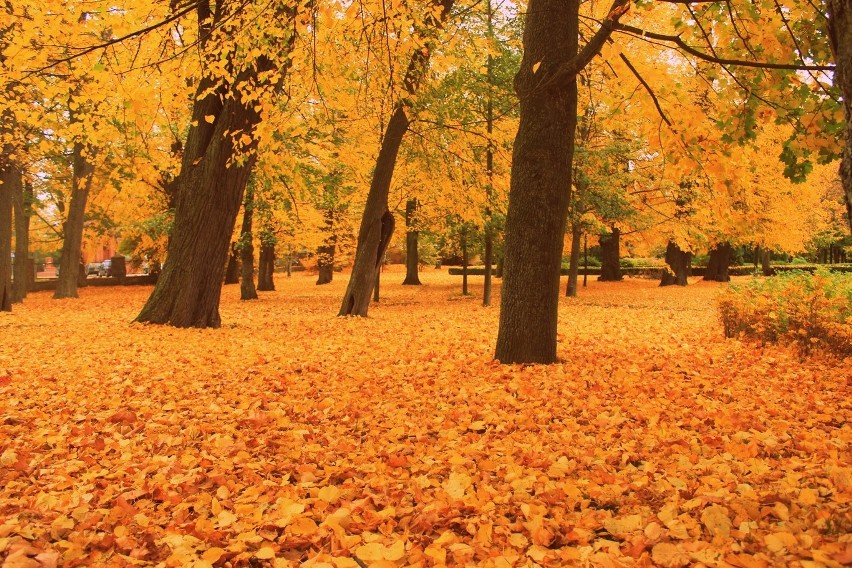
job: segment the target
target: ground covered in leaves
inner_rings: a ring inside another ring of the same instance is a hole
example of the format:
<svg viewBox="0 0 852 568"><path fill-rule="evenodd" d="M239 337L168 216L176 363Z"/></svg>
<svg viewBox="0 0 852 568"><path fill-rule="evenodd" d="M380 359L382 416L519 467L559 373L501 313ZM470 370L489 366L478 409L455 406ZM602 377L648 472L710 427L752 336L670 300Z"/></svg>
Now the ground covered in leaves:
<svg viewBox="0 0 852 568"><path fill-rule="evenodd" d="M83 288L80 300L53 301L48 293L36 293L0 320L0 564L5 567L158 565L163 566L564 566L839 566L852 563L850 363L799 355L785 348L724 339L713 300L722 285L694 282L687 288L659 288L648 280L596 283L560 306L560 365L520 367L492 363L498 311L459 294L460 278L437 271L423 273L424 287L400 287L401 273L385 274L382 300L365 319L334 318L345 284L340 276L330 286L316 287L311 276L276 277L277 290L253 302L239 302L237 286L225 287L221 330L194 330L131 324L151 288Z"/></svg>

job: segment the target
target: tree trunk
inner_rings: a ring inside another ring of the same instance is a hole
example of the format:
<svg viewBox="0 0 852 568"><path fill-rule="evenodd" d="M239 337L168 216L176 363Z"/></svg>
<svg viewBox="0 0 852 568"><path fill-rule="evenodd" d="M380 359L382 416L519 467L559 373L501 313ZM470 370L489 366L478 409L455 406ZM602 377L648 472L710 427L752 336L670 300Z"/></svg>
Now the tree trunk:
<svg viewBox="0 0 852 568"><path fill-rule="evenodd" d="M210 88L209 81L201 81L193 111L193 125L188 136L179 176L176 180L178 191L174 222L165 263L154 290L136 321L171 325L178 327L220 327L219 302L229 244L239 210L247 180L256 158L253 145L246 149L250 154L237 162L233 158L243 152L234 146L235 138L226 133L237 132L253 133L261 118L253 107L246 106L238 94L224 99L220 93L204 95ZM216 116L212 125L204 119L210 115Z"/></svg>
<svg viewBox="0 0 852 568"><path fill-rule="evenodd" d="M253 235L253 226L254 194L251 182L248 182L244 202L244 213L239 246L241 259L241 269L240 300L252 300L258 298L254 282L254 258Z"/></svg>
<svg viewBox="0 0 852 568"><path fill-rule="evenodd" d="M587 287L588 275L588 236L584 234L583 241L584 268L583 283L583 288Z"/></svg>
<svg viewBox="0 0 852 568"><path fill-rule="evenodd" d="M716 245L710 252L708 261L708 265L705 273L704 280L711 281L726 282L730 282L729 270L733 249L730 243L725 242Z"/></svg>
<svg viewBox="0 0 852 568"><path fill-rule="evenodd" d="M829 15L828 26L832 49L835 58L836 66L834 80L841 90L844 108L846 125L845 132L845 142L840 169L841 182L843 186L850 232L852 233L852 0L828 0L828 11Z"/></svg>
<svg viewBox="0 0 852 568"><path fill-rule="evenodd" d="M762 274L765 276L771 276L775 275L775 271L771 265L771 251L765 247L760 247L760 262Z"/></svg>
<svg viewBox="0 0 852 568"><path fill-rule="evenodd" d="M324 213L325 220L323 245L319 246L317 250L317 260L318 276L317 285L321 285L331 283L333 279L333 275L336 247L335 220L335 212L331 209L327 209Z"/></svg>
<svg viewBox="0 0 852 568"><path fill-rule="evenodd" d="M678 245L669 240L666 251L665 260L671 270L664 269L661 281L660 286L676 285L685 287L688 283L688 279L692 254L681 249Z"/></svg>
<svg viewBox="0 0 852 568"><path fill-rule="evenodd" d="M574 222L572 225L572 236L568 276L568 280L566 288L566 297L577 297L578 281L578 271L582 232L582 228L579 222Z"/></svg>
<svg viewBox="0 0 852 568"><path fill-rule="evenodd" d="M505 233L505 266L498 334L495 356L501 363L552 363L556 361L557 317L562 250L571 184L577 109L577 91L576 74L564 86L541 88L542 81L578 53L579 0L531 0L527 12L523 43L525 52L514 84L520 98L520 122L514 145L508 210Z"/></svg>
<svg viewBox="0 0 852 568"><path fill-rule="evenodd" d="M258 282L257 291L275 291L274 278L274 274L275 252L274 245L267 243L261 236L261 248L259 257L258 278Z"/></svg>
<svg viewBox="0 0 852 568"><path fill-rule="evenodd" d="M404 107L398 106L387 126L378 157L359 232L355 259L350 279L338 315L343 316L350 315L366 317L370 301L370 296L376 286L377 274L394 229L394 218L388 208L387 200L398 153L404 135L408 128L409 122Z"/></svg>
<svg viewBox="0 0 852 568"><path fill-rule="evenodd" d="M17 188L13 188L13 200L15 243L15 262L13 270L12 299L13 303L23 301L31 287L34 279L34 273L29 256L29 230L32 211L32 205L33 193L31 185L17 178Z"/></svg>
<svg viewBox="0 0 852 568"><path fill-rule="evenodd" d="M376 271L376 276L373 291L373 302L380 302L380 279L381 271L380 269Z"/></svg>
<svg viewBox="0 0 852 568"><path fill-rule="evenodd" d="M600 236L599 240L601 251L602 260L601 273L598 279L600 281L621 281L623 278L620 265L620 230L613 226L612 233Z"/></svg>
<svg viewBox="0 0 852 568"><path fill-rule="evenodd" d="M405 285L421 285L419 278L419 264L418 243L419 233L416 228L415 216L418 204L415 197L406 201L406 214L405 218L407 231L406 234L406 276L402 284Z"/></svg>
<svg viewBox="0 0 852 568"><path fill-rule="evenodd" d="M469 256L467 242L467 228L463 226L461 233L462 263L462 295L466 296L469 295L468 282L468 274Z"/></svg>
<svg viewBox="0 0 852 568"><path fill-rule="evenodd" d="M239 283L240 268L239 259L239 252L237 243L231 243L228 258L227 266L225 272L224 283L226 285Z"/></svg>
<svg viewBox="0 0 852 568"><path fill-rule="evenodd" d="M5 156L0 156L3 162L0 166L0 182L3 182L0 186L0 311L12 312L12 266L11 257L12 251L13 195L20 181L20 172L17 167L7 161ZM25 262L26 258L20 259Z"/></svg>
<svg viewBox="0 0 852 568"><path fill-rule="evenodd" d="M63 244L60 259L60 270L54 298L78 298L77 288L82 278L85 283L85 274L81 274L82 256L81 256L86 207L89 193L92 186L94 175L94 168L85 155L85 151L92 153L91 149L87 150L81 142L74 142L72 160L71 198L67 217L63 227Z"/></svg>

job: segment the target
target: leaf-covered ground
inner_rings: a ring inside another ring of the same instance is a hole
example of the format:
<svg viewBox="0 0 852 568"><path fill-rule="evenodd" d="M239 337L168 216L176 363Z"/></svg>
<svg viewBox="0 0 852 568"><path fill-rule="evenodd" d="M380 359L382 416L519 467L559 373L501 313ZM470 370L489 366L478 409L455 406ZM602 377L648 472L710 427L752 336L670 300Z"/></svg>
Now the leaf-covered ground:
<svg viewBox="0 0 852 568"><path fill-rule="evenodd" d="M492 363L498 310L459 295L460 278L427 271L423 287L399 287L402 274L385 274L382 301L366 320L334 318L344 287L341 276L330 286L316 287L312 276L277 277L278 290L250 303L238 301L238 286L225 287L221 330L187 330L130 324L151 288L83 288L80 300L54 301L47 292L35 294L0 318L0 557L3 567L160 565L165 566L565 566L839 566L852 563L850 363L799 357L790 349L724 340L713 301L720 285L695 282L687 290L643 280L591 285L560 307L560 365L520 367Z"/></svg>

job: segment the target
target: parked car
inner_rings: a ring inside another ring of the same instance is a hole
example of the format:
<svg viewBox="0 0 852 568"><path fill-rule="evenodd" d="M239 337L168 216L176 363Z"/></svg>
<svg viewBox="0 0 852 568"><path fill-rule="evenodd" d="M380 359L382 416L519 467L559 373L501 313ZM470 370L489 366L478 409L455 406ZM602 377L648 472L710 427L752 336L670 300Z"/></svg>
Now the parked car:
<svg viewBox="0 0 852 568"><path fill-rule="evenodd" d="M86 276L94 275L99 276L102 264L103 263L93 262L86 265Z"/></svg>
<svg viewBox="0 0 852 568"><path fill-rule="evenodd" d="M112 276L111 269L111 264L112 264L110 259L105 259L101 264L98 274L100 276Z"/></svg>

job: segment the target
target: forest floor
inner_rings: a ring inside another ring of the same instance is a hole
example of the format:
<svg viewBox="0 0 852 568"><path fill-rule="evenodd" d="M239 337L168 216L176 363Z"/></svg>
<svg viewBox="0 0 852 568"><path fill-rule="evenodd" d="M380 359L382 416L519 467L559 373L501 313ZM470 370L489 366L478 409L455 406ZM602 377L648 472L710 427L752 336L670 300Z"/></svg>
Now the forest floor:
<svg viewBox="0 0 852 568"><path fill-rule="evenodd" d="M223 328L213 331L132 324L151 287L83 288L78 300L52 300L49 292L33 294L0 318L0 562L4 568L48 566L426 566L809 566L840 566L852 563L852 497L850 363L799 355L791 349L724 338L713 300L723 285L693 281L688 288L662 288L647 280L589 284L577 298L561 300L559 332L561 365L505 366L492 361L499 310L480 306L481 278L471 278L473 297L460 296L461 278L427 270L422 287L401 287L402 273L384 274L381 301L366 319L335 317L345 286L345 275L320 288L309 274L276 275L277 292L262 293L257 301L239 302L239 286L225 286L221 309Z"/></svg>

